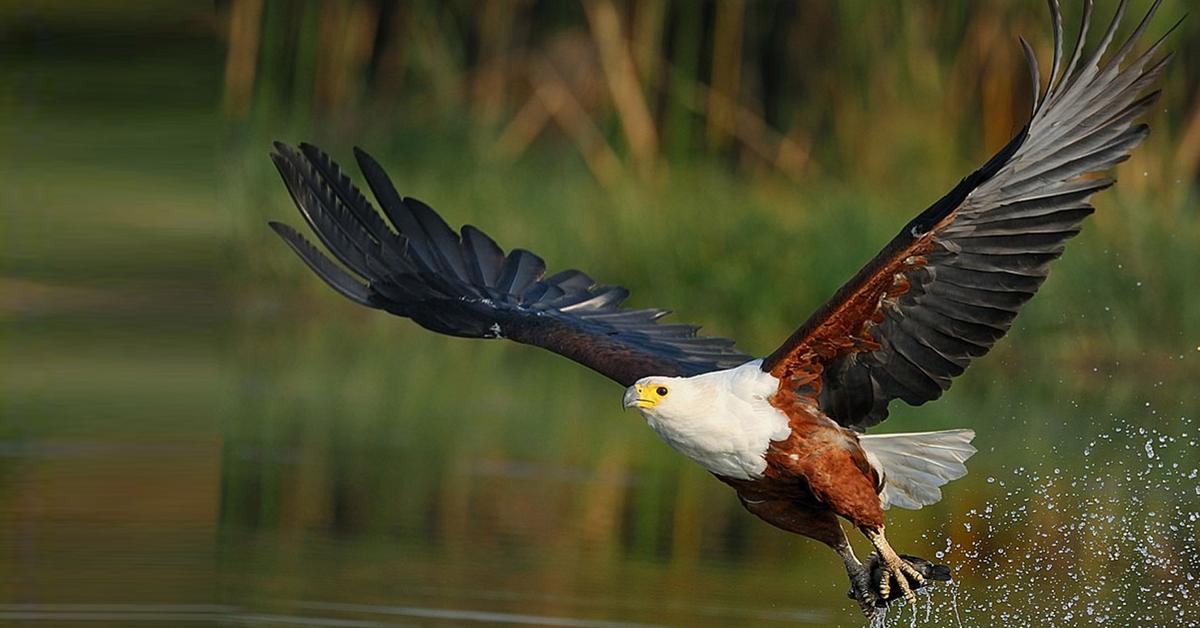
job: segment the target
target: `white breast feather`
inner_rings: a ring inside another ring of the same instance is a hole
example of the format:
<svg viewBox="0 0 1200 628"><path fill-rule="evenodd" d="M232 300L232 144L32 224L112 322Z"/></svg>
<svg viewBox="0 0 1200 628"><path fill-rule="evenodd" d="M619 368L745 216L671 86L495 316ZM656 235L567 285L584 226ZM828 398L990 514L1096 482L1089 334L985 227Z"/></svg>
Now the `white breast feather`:
<svg viewBox="0 0 1200 628"><path fill-rule="evenodd" d="M765 454L771 441L786 439L790 433L788 418L767 401L777 390L778 380L760 369L761 360L756 360L735 368L686 378L671 378L670 403L662 403L658 409L643 412L648 424L670 445L714 474L739 479L753 479L761 476L766 467Z"/></svg>

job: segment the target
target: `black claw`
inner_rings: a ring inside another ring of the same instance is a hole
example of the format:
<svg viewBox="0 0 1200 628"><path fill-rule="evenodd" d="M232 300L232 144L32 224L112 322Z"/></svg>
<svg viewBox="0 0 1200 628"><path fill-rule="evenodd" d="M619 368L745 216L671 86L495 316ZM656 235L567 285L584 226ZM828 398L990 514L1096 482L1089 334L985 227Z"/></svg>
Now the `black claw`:
<svg viewBox="0 0 1200 628"><path fill-rule="evenodd" d="M918 572L924 578L926 582L919 582L905 575L912 592L922 588L934 581L951 581L951 571L946 565L936 564L923 558L900 554L901 558ZM868 567L871 579L871 584L876 595L875 607L884 608L891 602L904 596L903 591L897 586L891 587L886 597L880 594L882 581L884 576L884 565L877 553L872 555Z"/></svg>
<svg viewBox="0 0 1200 628"><path fill-rule="evenodd" d="M857 602L865 615L868 617L873 617L876 607L880 606L877 595L872 589L870 583L863 583L864 590L859 594L859 587L852 576L849 589L846 594L848 598Z"/></svg>

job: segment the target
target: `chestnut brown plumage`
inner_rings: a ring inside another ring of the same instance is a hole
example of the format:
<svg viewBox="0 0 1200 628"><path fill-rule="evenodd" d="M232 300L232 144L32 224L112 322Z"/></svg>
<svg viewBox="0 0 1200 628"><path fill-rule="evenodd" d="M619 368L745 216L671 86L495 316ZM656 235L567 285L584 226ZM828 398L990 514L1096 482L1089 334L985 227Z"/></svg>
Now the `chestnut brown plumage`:
<svg viewBox="0 0 1200 628"><path fill-rule="evenodd" d="M469 225L456 232L428 205L399 195L377 161L356 149L357 161L382 210L382 216L324 152L304 143L297 149L277 143L272 158L302 215L340 266L285 224L270 224L324 282L357 303L408 318L433 331L461 337L504 338L552 350L626 385L626 407L637 406L664 438L733 487L747 510L778 527L825 542L843 556L853 593L866 612L931 580L949 578L948 568L894 552L883 536L885 506L919 507L940 499L940 485L965 473L962 463L972 452L969 431L882 436L861 434L884 419L893 398L916 406L939 397L974 358L984 355L1008 330L1021 307L1036 292L1084 218L1093 212L1089 197L1113 184L1113 179L1091 177L1123 161L1148 132L1147 125L1133 123L1153 105L1159 92L1144 94L1171 55L1156 58L1162 39L1121 67L1160 4L1157 0L1118 51L1101 63L1128 3L1123 0L1096 50L1085 59L1083 51L1093 5L1085 1L1080 36L1063 70L1062 21L1056 1L1050 0L1055 47L1047 85L1042 89L1036 58L1022 40L1035 91L1029 122L991 159L906 225L892 241L760 364L734 348L731 340L699 336L693 326L658 323L666 309L622 310L626 289L600 285L577 269L546 276L542 258L521 248L505 253L489 236ZM731 380L770 389L761 399L747 393L722 400L747 412L754 437L734 432L743 448L723 450L712 442L738 426L719 422L678 427L679 416L648 411L669 396L667 385L639 382L647 378L682 378L689 382L729 372ZM865 567L855 557L838 520L841 516L868 536L877 553ZM743 447L770 433L749 458ZM927 467L905 469L913 457Z"/></svg>

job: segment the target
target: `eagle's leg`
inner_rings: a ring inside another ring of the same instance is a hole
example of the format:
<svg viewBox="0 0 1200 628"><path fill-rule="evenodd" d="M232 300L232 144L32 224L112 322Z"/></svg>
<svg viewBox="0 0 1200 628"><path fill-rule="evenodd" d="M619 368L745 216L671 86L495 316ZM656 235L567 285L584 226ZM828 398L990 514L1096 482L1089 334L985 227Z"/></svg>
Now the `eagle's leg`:
<svg viewBox="0 0 1200 628"><path fill-rule="evenodd" d="M883 527L876 530L864 529L864 533L873 545L881 561L883 572L879 587L879 597L884 600L888 599L893 580L901 591L905 599L911 602L915 602L916 597L912 587L909 583L910 578L919 587L925 585L925 578L912 566L898 555L891 547L884 536Z"/></svg>
<svg viewBox="0 0 1200 628"><path fill-rule="evenodd" d="M870 617L875 613L877 598L871 585L870 572L854 554L849 542L834 512L822 507L816 507L785 499L778 499L745 490L739 490L740 501L746 509L776 527L820 541L836 551L843 560L850 580L852 597L858 601L864 614Z"/></svg>
<svg viewBox="0 0 1200 628"><path fill-rule="evenodd" d="M848 541L843 536L841 545L832 546L843 560L850 582L850 589L847 596L857 601L866 616L871 617L875 611L876 596L871 587L870 574L868 570L858 559Z"/></svg>

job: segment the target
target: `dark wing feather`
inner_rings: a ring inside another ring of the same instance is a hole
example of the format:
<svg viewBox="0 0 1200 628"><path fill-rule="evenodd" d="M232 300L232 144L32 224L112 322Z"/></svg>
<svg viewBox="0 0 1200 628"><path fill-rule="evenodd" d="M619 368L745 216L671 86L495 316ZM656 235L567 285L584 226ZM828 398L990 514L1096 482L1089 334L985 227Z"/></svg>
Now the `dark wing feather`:
<svg viewBox="0 0 1200 628"><path fill-rule="evenodd" d="M1157 1L1120 49L1102 66L1099 61L1113 38L1126 4L1122 2L1097 51L1086 61L1080 62L1092 5L1086 2L1080 38L1062 74L1062 25L1057 3L1049 2L1054 23L1054 55L1048 85L1041 91L1036 60L1024 41L1035 91L1030 122L990 161L909 223L878 255L763 362L763 369L780 377L784 385L803 389L818 400L827 413L843 425L862 430L885 419L892 398L916 405L938 398L974 358L985 354L1008 329L1019 310L1038 289L1068 240L1079 232L1080 221L1093 212L1089 197L1113 184L1110 178L1088 178L1121 162L1148 133L1148 127L1132 123L1149 109L1159 93L1143 94L1170 58L1155 60L1162 38L1124 67L1120 67L1158 8Z"/></svg>
<svg viewBox="0 0 1200 628"><path fill-rule="evenodd" d="M646 376L687 376L743 364L751 358L735 350L729 339L696 336L696 326L656 324L668 311L659 309L629 310L619 307L629 294L623 287L597 285L588 275L573 269L545 277L545 262L536 254L517 248L506 254L489 236L473 226L464 226L460 236L433 209L415 199L400 197L380 165L363 151L355 150L359 164L386 217L386 221L334 162L318 148L303 143L298 150L276 142L272 158L302 215L342 268L286 224L270 224L314 272L338 292L360 304L408 317L426 328L449 335L478 338L503 337L555 351L626 385Z"/></svg>

